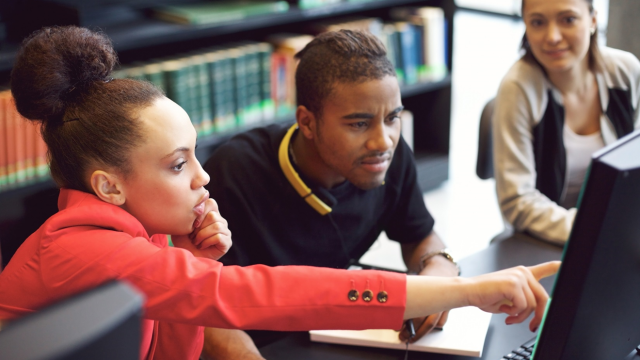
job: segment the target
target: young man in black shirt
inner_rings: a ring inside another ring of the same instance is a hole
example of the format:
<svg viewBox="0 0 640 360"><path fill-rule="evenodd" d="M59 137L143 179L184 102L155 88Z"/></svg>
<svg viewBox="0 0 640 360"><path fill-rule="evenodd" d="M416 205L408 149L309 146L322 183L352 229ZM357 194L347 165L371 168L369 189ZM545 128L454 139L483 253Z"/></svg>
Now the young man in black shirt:
<svg viewBox="0 0 640 360"><path fill-rule="evenodd" d="M204 166L212 178L207 188L230 225L234 247L220 260L227 265L307 265L344 268L363 255L384 230L391 239L400 242L404 260L410 272L436 276L458 276L458 268L444 249L445 245L433 231L433 219L426 208L416 178L416 171L412 153L400 135L400 114L403 108L395 70L387 58L383 45L372 34L342 30L321 34L295 56L300 60L296 73L297 107L295 124L273 125L236 136L217 150ZM206 329L205 352L222 357L261 358L245 333L238 330ZM413 320L417 330L415 340L446 321L447 312ZM407 339L407 331L402 331L400 339Z"/></svg>

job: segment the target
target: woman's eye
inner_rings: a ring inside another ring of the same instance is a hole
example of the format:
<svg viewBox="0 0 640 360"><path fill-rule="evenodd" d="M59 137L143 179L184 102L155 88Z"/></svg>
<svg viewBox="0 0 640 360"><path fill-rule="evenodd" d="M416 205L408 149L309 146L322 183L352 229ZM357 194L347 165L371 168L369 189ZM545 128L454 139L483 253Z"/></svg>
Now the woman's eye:
<svg viewBox="0 0 640 360"><path fill-rule="evenodd" d="M578 19L574 16L570 16L565 18L565 22L568 24L572 24Z"/></svg>
<svg viewBox="0 0 640 360"><path fill-rule="evenodd" d="M349 125L355 128L361 128L366 126L367 124L367 123L363 121L361 122L352 123Z"/></svg>
<svg viewBox="0 0 640 360"><path fill-rule="evenodd" d="M183 170L184 167L187 162L188 161L183 161L177 165L173 167L172 166L172 170L179 172Z"/></svg>
<svg viewBox="0 0 640 360"><path fill-rule="evenodd" d="M530 22L532 26L537 27L537 26L541 26L542 25L542 21L538 19L535 19Z"/></svg>

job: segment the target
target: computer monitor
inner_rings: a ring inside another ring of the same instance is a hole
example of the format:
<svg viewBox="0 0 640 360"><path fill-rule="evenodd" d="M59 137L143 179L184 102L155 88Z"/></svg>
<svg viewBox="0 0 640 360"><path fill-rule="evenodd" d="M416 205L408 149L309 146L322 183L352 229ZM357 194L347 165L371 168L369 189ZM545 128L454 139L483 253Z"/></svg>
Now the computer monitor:
<svg viewBox="0 0 640 360"><path fill-rule="evenodd" d="M640 343L640 130L624 137L593 155L590 169L579 201L578 210L569 240L565 246L561 268L557 276L541 330L539 334L533 355L534 360L596 360L625 359Z"/></svg>
<svg viewBox="0 0 640 360"><path fill-rule="evenodd" d="M35 313L10 323L0 331L0 358L16 360L78 360L82 359L103 360L138 360L140 355L141 321L143 300L142 296L130 286L122 282L114 281L57 303Z"/></svg>

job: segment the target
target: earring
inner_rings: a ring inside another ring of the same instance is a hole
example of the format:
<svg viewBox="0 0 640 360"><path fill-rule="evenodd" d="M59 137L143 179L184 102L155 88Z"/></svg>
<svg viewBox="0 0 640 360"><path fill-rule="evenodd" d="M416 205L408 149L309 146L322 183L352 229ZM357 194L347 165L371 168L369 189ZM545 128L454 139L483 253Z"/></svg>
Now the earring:
<svg viewBox="0 0 640 360"><path fill-rule="evenodd" d="M592 35L594 35L596 31L596 27L594 27L590 29L591 36Z"/></svg>

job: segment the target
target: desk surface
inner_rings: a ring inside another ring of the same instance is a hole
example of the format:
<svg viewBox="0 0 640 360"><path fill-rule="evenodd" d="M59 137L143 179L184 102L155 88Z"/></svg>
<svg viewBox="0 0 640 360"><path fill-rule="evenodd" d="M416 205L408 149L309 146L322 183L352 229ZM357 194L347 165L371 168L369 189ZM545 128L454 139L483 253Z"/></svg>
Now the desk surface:
<svg viewBox="0 0 640 360"><path fill-rule="evenodd" d="M562 248L557 246L548 244L523 234L516 234L502 242L495 244L484 250L463 259L459 262L463 271L463 276L473 276L503 269L519 265L527 266L553 260L560 260L562 255ZM404 351L330 344L310 342L308 332L300 332L288 336L281 340L261 348L261 354L268 359L322 359L343 360L366 359L392 360L403 359ZM520 324L507 326L504 322L506 315L493 315L486 340L482 359L497 360L535 335L528 330L528 320ZM408 359L449 360L470 360L476 358L416 352L411 352ZM541 284L550 292L556 276L541 280Z"/></svg>

